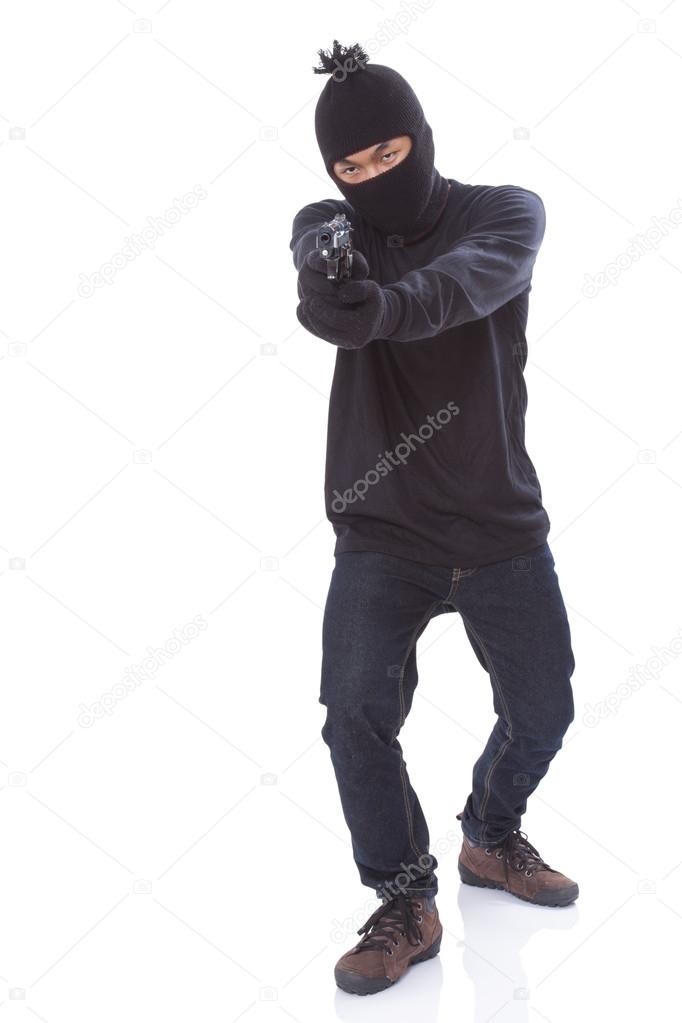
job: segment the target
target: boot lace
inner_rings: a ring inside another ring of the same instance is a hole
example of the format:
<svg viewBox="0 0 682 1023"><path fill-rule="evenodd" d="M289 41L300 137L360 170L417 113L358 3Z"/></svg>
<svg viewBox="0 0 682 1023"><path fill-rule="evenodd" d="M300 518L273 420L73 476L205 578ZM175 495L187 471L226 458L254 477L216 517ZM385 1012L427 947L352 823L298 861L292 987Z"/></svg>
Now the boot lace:
<svg viewBox="0 0 682 1023"><path fill-rule="evenodd" d="M486 847L485 853L492 856L493 850L498 859L504 858L505 878L508 883L509 877L509 868L524 872L529 878L539 870L546 870L556 873L542 858L537 850L528 840L526 834L518 829L509 833L500 845L493 847Z"/></svg>
<svg viewBox="0 0 682 1023"><path fill-rule="evenodd" d="M400 945L400 936L406 937L409 944L415 946L423 944L423 936L419 924L422 920L422 914L416 915L423 907L422 902L413 897L400 894L388 900L377 909L356 933L365 935L353 951L357 953L375 949L383 950L386 955L393 955L393 946Z"/></svg>

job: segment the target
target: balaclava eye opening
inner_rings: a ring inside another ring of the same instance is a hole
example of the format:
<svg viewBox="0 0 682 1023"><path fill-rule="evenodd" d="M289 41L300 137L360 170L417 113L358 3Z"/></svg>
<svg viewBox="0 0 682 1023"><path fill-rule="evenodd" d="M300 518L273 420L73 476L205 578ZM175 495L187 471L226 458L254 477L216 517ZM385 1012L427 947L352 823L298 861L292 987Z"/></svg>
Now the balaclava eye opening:
<svg viewBox="0 0 682 1023"><path fill-rule="evenodd" d="M387 237L388 244L399 245L422 236L434 226L445 206L449 184L435 168L433 135L420 103L407 81L394 69L380 65L367 66L368 57L358 44L344 49L335 39L331 53L319 52L321 66L312 70L316 73L331 75L320 95L315 112L315 132L327 172L347 200L362 218ZM333 168L335 162L361 150L402 135L409 135L412 141L411 150L401 162L371 178L356 184L338 177Z"/></svg>

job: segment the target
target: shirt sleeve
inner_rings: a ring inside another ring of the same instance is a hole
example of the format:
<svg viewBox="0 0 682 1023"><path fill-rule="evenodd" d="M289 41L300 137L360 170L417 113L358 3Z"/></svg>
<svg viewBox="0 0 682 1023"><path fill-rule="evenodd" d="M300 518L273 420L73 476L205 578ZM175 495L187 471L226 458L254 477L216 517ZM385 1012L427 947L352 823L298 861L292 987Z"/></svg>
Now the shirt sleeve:
<svg viewBox="0 0 682 1023"><path fill-rule="evenodd" d="M298 273L307 256L316 246L317 229L323 224L331 220L340 210L340 204L332 200L322 200L303 207L294 218L291 232L292 236L290 245L293 255L293 260Z"/></svg>
<svg viewBox="0 0 682 1023"><path fill-rule="evenodd" d="M545 213L543 201L536 193L516 186L492 187L480 200L468 230L449 250L424 267L410 271L396 282L384 286L387 304L379 338L386 340L407 341L431 338L450 328L487 316L525 290L530 284L533 266L545 232Z"/></svg>

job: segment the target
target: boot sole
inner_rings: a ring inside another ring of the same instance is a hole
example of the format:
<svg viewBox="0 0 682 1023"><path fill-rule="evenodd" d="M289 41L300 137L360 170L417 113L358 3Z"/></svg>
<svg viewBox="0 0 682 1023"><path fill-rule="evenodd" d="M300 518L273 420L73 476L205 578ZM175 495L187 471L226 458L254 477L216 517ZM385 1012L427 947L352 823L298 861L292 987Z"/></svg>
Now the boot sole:
<svg viewBox="0 0 682 1023"><path fill-rule="evenodd" d="M459 862L458 867L460 877L463 883L476 887L487 888L505 891L515 897L532 904L553 907L564 907L575 901L579 893L578 884L562 889L558 889L552 892L538 893L538 897L532 898L515 893L503 884L478 877L463 864Z"/></svg>
<svg viewBox="0 0 682 1023"><path fill-rule="evenodd" d="M384 977L364 977L359 974L353 974L335 968L334 974L337 986L346 992L359 995L373 994L394 985L404 974L394 980ZM405 974L409 967L428 960L434 957L439 953L442 937L442 932L429 948L410 959Z"/></svg>

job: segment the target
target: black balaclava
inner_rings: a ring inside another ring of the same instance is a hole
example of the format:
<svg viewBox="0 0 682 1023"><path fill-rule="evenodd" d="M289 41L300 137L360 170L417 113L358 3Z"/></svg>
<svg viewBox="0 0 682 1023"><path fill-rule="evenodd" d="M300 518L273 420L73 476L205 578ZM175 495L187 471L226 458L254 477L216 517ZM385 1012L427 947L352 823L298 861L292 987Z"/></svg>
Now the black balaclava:
<svg viewBox="0 0 682 1023"><path fill-rule="evenodd" d="M425 235L434 225L445 207L449 184L434 167L434 144L431 130L419 101L407 81L394 69L380 65L367 66L368 57L357 43L345 49L335 39L331 54L319 53L321 66L312 71L331 75L320 95L315 110L315 131L327 172L351 205L363 218L388 237L388 244L399 245ZM333 163L351 154L400 135L410 135L412 142L410 152L398 165L358 184L338 178L333 169Z"/></svg>

